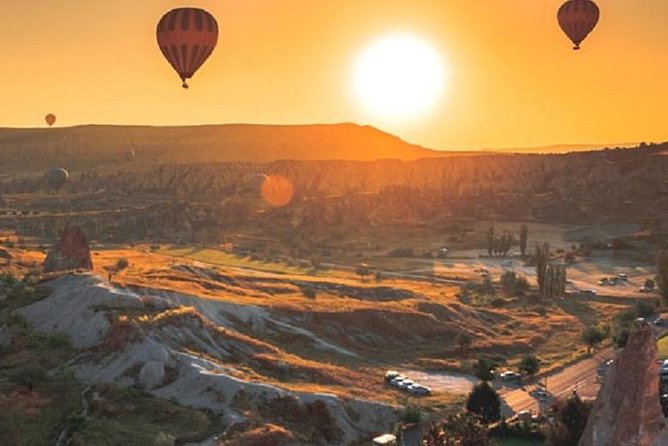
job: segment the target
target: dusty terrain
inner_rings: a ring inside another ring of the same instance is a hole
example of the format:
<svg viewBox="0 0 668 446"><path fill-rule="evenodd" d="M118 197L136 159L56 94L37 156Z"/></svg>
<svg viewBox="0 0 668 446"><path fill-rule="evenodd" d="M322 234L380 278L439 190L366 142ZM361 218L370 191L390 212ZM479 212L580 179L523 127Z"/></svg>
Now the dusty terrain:
<svg viewBox="0 0 668 446"><path fill-rule="evenodd" d="M38 438L92 445L103 435L128 445L133 437L160 444L189 443L206 445L274 441L278 444L364 444L375 434L390 430L412 397L383 383L385 370L397 369L433 388L433 395L418 400L428 414L439 414L462 402L473 383L472 363L482 355L497 361L502 369L516 369L522 355L535 353L559 397L580 386L593 392L592 373L601 357L591 358L579 337L586 326L607 324L622 311L640 302L654 302L658 295L638 291L656 272L652 262L668 228L667 145L558 155L458 154L432 159L433 153L369 128L229 128L182 129L68 128L48 139L42 131L2 131L0 135L7 157L0 183L0 265L4 273L0 301L0 333L9 341L0 370L0 407L11 408L0 422L0 427L40 425ZM79 225L91 243L93 271L44 274L41 265L64 226ZM552 263L567 265L567 296L552 299L538 298L531 254L536 243L550 243ZM71 168L70 180L59 194L49 190L42 171L53 163ZM526 392L498 384L511 411L536 407ZM509 270L526 279L530 288L517 295L500 289L500 276ZM506 255L489 256L486 237L492 226L496 237L513 237ZM329 161L305 153L315 139L348 161ZM198 155L185 160L183 146L194 138L203 145ZM528 256L518 255L520 226L528 226ZM157 413L178 413L184 422L175 426L152 416ZM14 427L3 440L38 441ZM276 161L277 144L300 161ZM599 286L600 279L625 274L629 281ZM350 151L372 145L368 158L348 157ZM131 145L137 159L119 161ZM231 157L255 145L249 159ZM491 290L481 291L486 273L492 281ZM88 143L101 147L95 154L84 151ZM341 134L358 135L348 141Z"/></svg>

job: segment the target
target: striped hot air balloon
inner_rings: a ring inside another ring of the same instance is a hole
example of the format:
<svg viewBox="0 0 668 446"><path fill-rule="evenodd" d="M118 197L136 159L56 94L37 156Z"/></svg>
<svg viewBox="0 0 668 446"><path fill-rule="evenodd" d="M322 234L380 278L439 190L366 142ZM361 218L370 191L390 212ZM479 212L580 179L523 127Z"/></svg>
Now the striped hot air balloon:
<svg viewBox="0 0 668 446"><path fill-rule="evenodd" d="M163 16L157 26L157 41L162 53L181 78L184 88L188 88L187 82L210 56L216 46L218 38L218 25L214 17L206 11L198 8L178 8L170 11Z"/></svg>
<svg viewBox="0 0 668 446"><path fill-rule="evenodd" d="M586 38L595 27L599 21L600 13L598 6L591 0L569 0L562 5L558 12L558 19L560 27L574 44L573 50L579 50L581 42Z"/></svg>

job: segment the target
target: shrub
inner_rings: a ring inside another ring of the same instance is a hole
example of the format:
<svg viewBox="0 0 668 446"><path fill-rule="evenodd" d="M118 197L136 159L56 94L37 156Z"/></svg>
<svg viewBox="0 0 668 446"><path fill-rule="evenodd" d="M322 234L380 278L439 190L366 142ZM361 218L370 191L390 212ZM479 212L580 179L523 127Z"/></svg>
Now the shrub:
<svg viewBox="0 0 668 446"><path fill-rule="evenodd" d="M11 377L12 381L19 385L27 387L31 391L40 384L48 380L48 376L45 369L40 366L33 364L28 364L18 368Z"/></svg>
<svg viewBox="0 0 668 446"><path fill-rule="evenodd" d="M46 338L46 344L49 348L53 349L57 349L63 347L70 346L70 340L69 336L65 333L51 333Z"/></svg>
<svg viewBox="0 0 668 446"><path fill-rule="evenodd" d="M521 372L527 375L532 376L538 373L540 369L540 361L535 355L529 354L523 357L518 367Z"/></svg>
<svg viewBox="0 0 668 446"><path fill-rule="evenodd" d="M310 287L306 287L302 289L302 292L303 296L309 299L315 299L317 295L317 293L315 289Z"/></svg>
<svg viewBox="0 0 668 446"><path fill-rule="evenodd" d="M123 257L118 259L115 266L118 271L121 271L129 267L129 263L128 259Z"/></svg>
<svg viewBox="0 0 668 446"><path fill-rule="evenodd" d="M504 291L508 294L512 296L516 296L523 295L527 291L529 287L527 279L525 277L517 276L514 271L506 271L501 277L501 285Z"/></svg>
<svg viewBox="0 0 668 446"><path fill-rule="evenodd" d="M403 411L401 415L401 419L404 423L409 424L414 423L418 423L422 421L422 410L420 406L413 403L409 403Z"/></svg>
<svg viewBox="0 0 668 446"><path fill-rule="evenodd" d="M474 413L480 416L483 423L489 423L497 421L500 419L500 412L501 402L498 393L486 382L481 382L473 388L467 399L466 407L467 411Z"/></svg>
<svg viewBox="0 0 668 446"><path fill-rule="evenodd" d="M495 362L487 358L480 358L474 363L473 368L473 373L476 377L482 381L491 381L494 379L494 375L493 371L499 366Z"/></svg>

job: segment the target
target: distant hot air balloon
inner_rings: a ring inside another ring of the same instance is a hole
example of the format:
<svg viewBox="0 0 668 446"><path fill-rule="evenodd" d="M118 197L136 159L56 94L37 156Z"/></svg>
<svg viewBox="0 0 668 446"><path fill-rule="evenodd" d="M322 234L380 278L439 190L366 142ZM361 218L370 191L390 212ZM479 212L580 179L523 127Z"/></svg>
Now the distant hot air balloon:
<svg viewBox="0 0 668 446"><path fill-rule="evenodd" d="M213 52L218 40L218 25L214 17L208 12L198 8L178 8L170 11L162 17L157 26L157 40L162 53L183 81L183 88L189 88L186 80L191 78Z"/></svg>
<svg viewBox="0 0 668 446"><path fill-rule="evenodd" d="M69 178L69 174L66 169L60 168L52 168L47 173L47 178L48 182L52 189L58 192L63 186Z"/></svg>
<svg viewBox="0 0 668 446"><path fill-rule="evenodd" d="M249 192L255 194L260 195L263 184L270 179L267 175L259 173L254 173L244 178L243 183L241 187L241 192Z"/></svg>
<svg viewBox="0 0 668 446"><path fill-rule="evenodd" d="M135 150L130 149L126 154L126 160L129 162L134 160L136 156L136 154Z"/></svg>
<svg viewBox="0 0 668 446"><path fill-rule="evenodd" d="M592 0L569 0L562 5L558 12L558 19L560 27L574 44L573 50L579 50L581 43L595 27L599 21L600 13L598 6Z"/></svg>
<svg viewBox="0 0 668 446"><path fill-rule="evenodd" d="M53 126L56 121L56 116L53 114L50 113L45 116L45 120L49 127Z"/></svg>

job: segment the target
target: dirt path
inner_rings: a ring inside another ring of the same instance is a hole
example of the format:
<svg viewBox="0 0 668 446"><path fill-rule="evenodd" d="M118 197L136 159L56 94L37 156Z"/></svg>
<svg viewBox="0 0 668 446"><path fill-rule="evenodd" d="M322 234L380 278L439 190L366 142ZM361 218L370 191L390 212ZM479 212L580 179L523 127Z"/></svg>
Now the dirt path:
<svg viewBox="0 0 668 446"><path fill-rule="evenodd" d="M453 394L459 394L464 395L469 393L474 385L479 381L476 377L464 374L451 372L431 372L411 370L401 370L400 372L419 384L425 385L431 388L433 392L445 392Z"/></svg>

